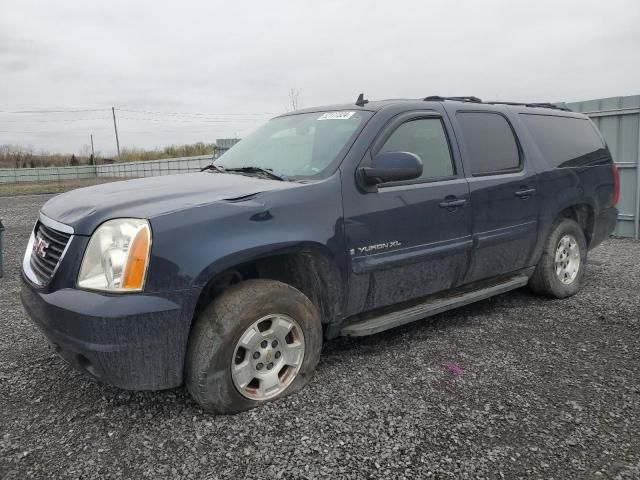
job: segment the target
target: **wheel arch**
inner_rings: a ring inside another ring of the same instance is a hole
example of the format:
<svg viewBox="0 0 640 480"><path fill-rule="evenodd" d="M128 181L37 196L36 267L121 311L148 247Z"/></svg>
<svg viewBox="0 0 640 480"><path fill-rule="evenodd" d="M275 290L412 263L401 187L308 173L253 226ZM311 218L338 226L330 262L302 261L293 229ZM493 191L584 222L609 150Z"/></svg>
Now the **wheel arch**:
<svg viewBox="0 0 640 480"><path fill-rule="evenodd" d="M293 244L284 243L267 249L261 248L238 252L216 261L203 270L197 279L197 284L202 286L193 316L194 318L218 295L230 286L244 280L256 278L276 280L290 285L304 293L318 309L323 324L331 323L339 316L344 304L346 279L339 267L338 261L325 245L312 242L302 242Z"/></svg>
<svg viewBox="0 0 640 480"><path fill-rule="evenodd" d="M536 265L542 254L544 245L551 232L554 225L559 218L568 218L577 222L582 228L587 242L587 246L590 247L594 232L595 220L595 205L586 198L581 198L565 202L557 206L544 214L541 218L541 222L539 227L537 245L533 255L531 265Z"/></svg>
<svg viewBox="0 0 640 480"><path fill-rule="evenodd" d="M567 207L560 211L556 217L556 221L559 218L568 218L573 220L580 225L585 235L585 238L587 242L587 246L590 246L594 231L594 224L595 214L593 206L587 203L578 203Z"/></svg>

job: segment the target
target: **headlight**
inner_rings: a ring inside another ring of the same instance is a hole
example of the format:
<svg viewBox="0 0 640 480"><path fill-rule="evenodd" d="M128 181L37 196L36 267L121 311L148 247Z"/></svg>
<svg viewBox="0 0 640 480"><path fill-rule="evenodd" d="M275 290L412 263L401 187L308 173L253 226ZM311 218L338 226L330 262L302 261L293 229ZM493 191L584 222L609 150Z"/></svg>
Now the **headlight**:
<svg viewBox="0 0 640 480"><path fill-rule="evenodd" d="M120 292L141 291L144 286L149 259L151 240L151 230L147 221L139 219L117 219L105 222L95 231L90 240L84 256L78 279L78 287L93 290Z"/></svg>

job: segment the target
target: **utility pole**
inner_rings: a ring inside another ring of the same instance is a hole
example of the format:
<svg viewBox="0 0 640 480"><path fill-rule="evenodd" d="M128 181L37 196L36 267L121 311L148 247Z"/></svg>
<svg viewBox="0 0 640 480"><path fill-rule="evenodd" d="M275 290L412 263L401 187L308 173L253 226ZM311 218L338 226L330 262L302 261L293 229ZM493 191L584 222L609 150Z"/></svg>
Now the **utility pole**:
<svg viewBox="0 0 640 480"><path fill-rule="evenodd" d="M93 136L93 134L90 135L91 143L91 154L92 164L95 165L94 147Z"/></svg>
<svg viewBox="0 0 640 480"><path fill-rule="evenodd" d="M115 113L115 107L112 107L113 120L114 124L115 135L117 147L118 161L120 158L120 149L118 135L116 120Z"/></svg>

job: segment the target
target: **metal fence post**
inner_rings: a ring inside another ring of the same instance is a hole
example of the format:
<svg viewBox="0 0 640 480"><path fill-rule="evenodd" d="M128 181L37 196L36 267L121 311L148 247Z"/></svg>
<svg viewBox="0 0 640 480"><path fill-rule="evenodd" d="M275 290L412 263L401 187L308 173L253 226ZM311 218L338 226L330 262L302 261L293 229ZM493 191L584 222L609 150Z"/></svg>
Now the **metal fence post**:
<svg viewBox="0 0 640 480"><path fill-rule="evenodd" d="M634 230L634 239L639 240L640 238L640 114L639 112L638 131L638 142L637 149L638 147L636 162L636 190L635 207Z"/></svg>
<svg viewBox="0 0 640 480"><path fill-rule="evenodd" d="M4 232L5 228L2 223L2 221L0 218L0 278L2 278L4 273L3 253L4 251Z"/></svg>

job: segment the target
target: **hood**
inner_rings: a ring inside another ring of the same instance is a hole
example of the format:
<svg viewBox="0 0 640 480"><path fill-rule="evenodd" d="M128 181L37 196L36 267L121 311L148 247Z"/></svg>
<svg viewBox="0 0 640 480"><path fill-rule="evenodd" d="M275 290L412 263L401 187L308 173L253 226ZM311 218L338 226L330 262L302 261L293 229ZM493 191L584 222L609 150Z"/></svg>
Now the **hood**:
<svg viewBox="0 0 640 480"><path fill-rule="evenodd" d="M90 235L98 225L109 219L126 217L151 219L156 216L224 200L232 200L266 191L290 188L298 184L236 174L201 172L144 178L109 183L75 190L57 196L49 200L42 208L42 213L49 217L62 223L73 227L76 234Z"/></svg>

